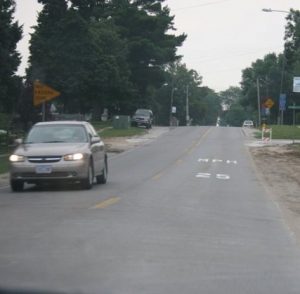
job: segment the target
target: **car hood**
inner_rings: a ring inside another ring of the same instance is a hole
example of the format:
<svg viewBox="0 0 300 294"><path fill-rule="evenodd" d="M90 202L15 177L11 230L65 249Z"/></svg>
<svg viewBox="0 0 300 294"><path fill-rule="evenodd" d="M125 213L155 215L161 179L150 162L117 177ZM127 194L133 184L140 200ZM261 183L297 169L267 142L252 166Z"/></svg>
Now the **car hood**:
<svg viewBox="0 0 300 294"><path fill-rule="evenodd" d="M134 115L133 118L139 118L148 119L149 117L150 116L142 115Z"/></svg>
<svg viewBox="0 0 300 294"><path fill-rule="evenodd" d="M20 146L16 149L14 153L19 155L28 156L59 156L67 154L70 154L78 152L84 152L88 150L88 143L39 143L35 144L24 144Z"/></svg>

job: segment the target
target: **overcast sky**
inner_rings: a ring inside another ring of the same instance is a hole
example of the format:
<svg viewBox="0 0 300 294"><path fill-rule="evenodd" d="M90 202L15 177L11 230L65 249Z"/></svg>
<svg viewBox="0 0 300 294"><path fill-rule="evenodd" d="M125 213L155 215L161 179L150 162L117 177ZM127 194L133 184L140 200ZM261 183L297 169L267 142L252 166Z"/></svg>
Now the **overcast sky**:
<svg viewBox="0 0 300 294"><path fill-rule="evenodd" d="M175 26L177 30L176 34L185 32L188 36L184 44L178 51L189 69L195 69L203 78L203 84L217 91L225 90L230 86L238 86L241 79L241 71L257 59L271 52L281 53L283 49L284 28L286 23L286 13L275 12L269 13L262 12L262 8L287 11L291 8L300 10L300 0L166 0L165 3L171 8L171 14L175 16ZM23 57L22 63L19 70L19 74L23 74L27 65L29 36L30 28L36 21L37 12L41 7L36 0L16 0L17 6L16 17L24 27L24 38L19 44L18 48Z"/></svg>

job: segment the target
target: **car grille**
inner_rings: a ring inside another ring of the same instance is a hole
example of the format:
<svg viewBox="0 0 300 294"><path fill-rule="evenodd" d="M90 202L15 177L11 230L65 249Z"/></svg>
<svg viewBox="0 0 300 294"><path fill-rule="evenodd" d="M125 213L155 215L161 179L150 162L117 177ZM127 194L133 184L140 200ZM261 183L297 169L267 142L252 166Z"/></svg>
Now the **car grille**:
<svg viewBox="0 0 300 294"><path fill-rule="evenodd" d="M28 161L32 163L51 163L58 162L60 161L62 157L60 156L30 156L32 157L28 157Z"/></svg>

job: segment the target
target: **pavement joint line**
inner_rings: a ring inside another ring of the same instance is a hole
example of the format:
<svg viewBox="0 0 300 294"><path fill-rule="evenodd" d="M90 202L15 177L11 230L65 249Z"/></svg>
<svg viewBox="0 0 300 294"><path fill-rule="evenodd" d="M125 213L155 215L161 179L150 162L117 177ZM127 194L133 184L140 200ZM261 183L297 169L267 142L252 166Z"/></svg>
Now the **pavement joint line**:
<svg viewBox="0 0 300 294"><path fill-rule="evenodd" d="M89 208L92 209L103 209L108 207L114 204L115 204L121 200L121 198L119 197L111 197L107 199L102 201L91 207Z"/></svg>

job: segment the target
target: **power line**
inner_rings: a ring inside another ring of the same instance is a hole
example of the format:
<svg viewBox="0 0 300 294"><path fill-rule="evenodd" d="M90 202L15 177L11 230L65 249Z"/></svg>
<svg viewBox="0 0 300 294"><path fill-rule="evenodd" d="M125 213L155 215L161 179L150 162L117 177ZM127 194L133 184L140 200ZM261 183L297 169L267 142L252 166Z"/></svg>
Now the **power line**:
<svg viewBox="0 0 300 294"><path fill-rule="evenodd" d="M263 52L267 50L275 50L282 49L282 47L272 48L274 49L269 48L265 47L267 48L262 48L258 50L249 52L245 52L229 54L224 55L216 57L206 57L196 58L192 60L198 61L201 63L213 62L219 60L226 58L226 59L239 57L248 56L255 54L256 54L259 52ZM267 53L265 55L270 54L275 52L271 52Z"/></svg>
<svg viewBox="0 0 300 294"><path fill-rule="evenodd" d="M172 11L178 11L182 10L195 8L209 6L218 4L230 1L234 1L232 0L218 0L220 1L209 2L196 5L183 7L175 9L172 9Z"/></svg>
<svg viewBox="0 0 300 294"><path fill-rule="evenodd" d="M205 76L213 74L218 73L234 71L240 71L242 74L242 71L246 68L237 67L234 67L230 68L225 68L217 70L211 71L203 71L203 77L205 77ZM200 74L202 74L201 72Z"/></svg>

